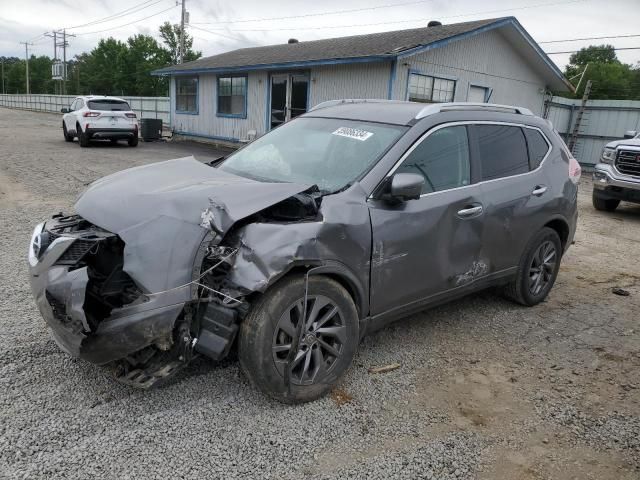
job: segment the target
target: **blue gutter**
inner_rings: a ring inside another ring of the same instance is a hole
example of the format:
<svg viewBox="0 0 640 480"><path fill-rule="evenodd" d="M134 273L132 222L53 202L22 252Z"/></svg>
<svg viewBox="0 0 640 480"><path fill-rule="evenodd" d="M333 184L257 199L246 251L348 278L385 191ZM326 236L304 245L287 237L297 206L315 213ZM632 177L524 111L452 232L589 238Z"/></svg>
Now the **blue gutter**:
<svg viewBox="0 0 640 480"><path fill-rule="evenodd" d="M391 63L390 70L390 74L388 88L388 94L387 96L389 100L392 100L393 88L395 81L397 69L397 59L393 59Z"/></svg>
<svg viewBox="0 0 640 480"><path fill-rule="evenodd" d="M268 64L261 64L233 67L226 67L206 68L183 70L172 70L168 71L158 70L152 71L151 75L157 76L176 75L189 75L199 73L225 73L244 72L256 70L271 70L301 68L314 66L361 63L382 62L395 59L395 55L371 55L373 56L342 58L343 59L329 59L291 62Z"/></svg>

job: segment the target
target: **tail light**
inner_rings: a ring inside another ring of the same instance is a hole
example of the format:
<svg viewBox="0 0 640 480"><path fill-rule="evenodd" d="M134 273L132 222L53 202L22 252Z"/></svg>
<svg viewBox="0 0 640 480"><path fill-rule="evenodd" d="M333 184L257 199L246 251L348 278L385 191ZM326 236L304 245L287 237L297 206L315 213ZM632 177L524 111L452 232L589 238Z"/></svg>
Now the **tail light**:
<svg viewBox="0 0 640 480"><path fill-rule="evenodd" d="M84 117L97 117L101 115L99 114L101 113L97 112L88 111L83 114Z"/></svg>
<svg viewBox="0 0 640 480"><path fill-rule="evenodd" d="M581 167L576 159L571 155L569 157L569 177L571 181L575 184L579 182L581 175Z"/></svg>
<svg viewBox="0 0 640 480"><path fill-rule="evenodd" d="M134 113L125 113L125 116L128 118L137 118L136 114Z"/></svg>

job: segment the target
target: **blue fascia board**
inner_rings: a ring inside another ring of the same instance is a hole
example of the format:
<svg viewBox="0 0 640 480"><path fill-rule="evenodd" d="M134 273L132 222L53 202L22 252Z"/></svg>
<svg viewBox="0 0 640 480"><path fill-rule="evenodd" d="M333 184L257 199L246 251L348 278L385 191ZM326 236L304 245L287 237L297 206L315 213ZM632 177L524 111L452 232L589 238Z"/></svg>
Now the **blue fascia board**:
<svg viewBox="0 0 640 480"><path fill-rule="evenodd" d="M315 66L360 63L367 63L389 61L393 60L397 55L384 55L330 59L316 60L268 64L259 64L246 66L207 68L184 70L175 70L164 72L158 70L151 72L151 75L157 76L176 75L188 75L200 73L223 73L246 72L256 70L270 70L299 68Z"/></svg>

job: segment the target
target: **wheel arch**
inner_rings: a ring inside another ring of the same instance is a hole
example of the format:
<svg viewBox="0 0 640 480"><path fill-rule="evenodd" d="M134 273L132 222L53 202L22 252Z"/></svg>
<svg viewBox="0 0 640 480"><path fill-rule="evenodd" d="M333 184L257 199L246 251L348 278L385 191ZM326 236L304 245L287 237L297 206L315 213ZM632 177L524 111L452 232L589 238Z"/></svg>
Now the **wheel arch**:
<svg viewBox="0 0 640 480"><path fill-rule="evenodd" d="M569 238L570 232L570 228L568 223L565 218L560 217L556 217L551 220L547 222L544 226L553 229L557 233L560 238L563 253L566 250L567 244Z"/></svg>

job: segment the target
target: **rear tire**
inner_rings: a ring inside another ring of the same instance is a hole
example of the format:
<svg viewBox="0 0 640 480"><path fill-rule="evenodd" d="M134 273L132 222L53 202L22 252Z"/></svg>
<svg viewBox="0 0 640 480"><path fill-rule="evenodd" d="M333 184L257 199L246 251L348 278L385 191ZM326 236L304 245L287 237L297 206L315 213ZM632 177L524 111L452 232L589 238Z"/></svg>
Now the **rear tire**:
<svg viewBox="0 0 640 480"><path fill-rule="evenodd" d="M138 143L139 140L137 135L128 140L128 145L131 147L135 147L139 144Z"/></svg>
<svg viewBox="0 0 640 480"><path fill-rule="evenodd" d="M516 276L511 283L505 286L503 292L506 297L525 306L533 306L543 301L547 296L554 284L559 270L562 253L562 245L558 233L550 228L544 226L530 241L526 248L519 264Z"/></svg>
<svg viewBox="0 0 640 480"><path fill-rule="evenodd" d="M72 142L74 138L74 136L69 134L67 130L66 125L63 120L63 126L62 124L64 138L66 142Z"/></svg>
<svg viewBox="0 0 640 480"><path fill-rule="evenodd" d="M77 133L80 147L81 147L85 148L90 146L89 141L89 139L85 132L83 132L79 124L75 127L77 128Z"/></svg>
<svg viewBox="0 0 640 480"><path fill-rule="evenodd" d="M598 197L594 192L592 195L592 202L595 209L599 211L606 211L611 212L615 210L618 206L621 200L613 199L606 199Z"/></svg>
<svg viewBox="0 0 640 480"><path fill-rule="evenodd" d="M301 403L315 400L327 394L334 386L350 366L357 349L359 337L359 319L353 300L346 290L334 280L320 275L309 276L307 312L307 321L301 325L305 288L305 276L297 275L284 278L270 288L254 304L241 325L238 346L239 359L242 370L251 383L271 397L284 403ZM302 334L296 352L291 352L295 337L298 333L298 324ZM292 358L290 370L287 365ZM284 379L289 376L288 384Z"/></svg>

